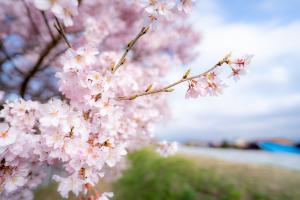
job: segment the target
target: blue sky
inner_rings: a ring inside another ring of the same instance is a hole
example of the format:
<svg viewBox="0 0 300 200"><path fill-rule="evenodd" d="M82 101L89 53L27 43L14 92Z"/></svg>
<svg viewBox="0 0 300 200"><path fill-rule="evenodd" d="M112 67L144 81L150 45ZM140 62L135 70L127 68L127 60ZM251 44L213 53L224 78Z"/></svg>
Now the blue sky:
<svg viewBox="0 0 300 200"><path fill-rule="evenodd" d="M218 4L222 11L222 15L226 20L234 22L252 22L259 23L266 22L272 20L277 20L281 23L287 23L296 20L300 18L300 14L299 10L300 6L300 0L285 0L287 1L279 0L236 0L219 0L214 2ZM199 5L204 1L199 0Z"/></svg>
<svg viewBox="0 0 300 200"><path fill-rule="evenodd" d="M159 126L156 133L159 137L174 140L196 139L219 140L225 139L281 137L300 140L300 17L300 1L260 0L243 1L231 0L197 0L197 7L191 19L191 23L202 33L202 42L197 48L200 57L191 65L193 73L201 72L206 69L229 51L238 56L247 53L256 55L250 68L250 73L237 83L228 81L230 87L226 89L224 95L216 98L202 98L194 100L184 100L184 94L186 87L180 87L169 97L173 114L168 123ZM168 77L169 81L176 79L187 69L178 68Z"/></svg>

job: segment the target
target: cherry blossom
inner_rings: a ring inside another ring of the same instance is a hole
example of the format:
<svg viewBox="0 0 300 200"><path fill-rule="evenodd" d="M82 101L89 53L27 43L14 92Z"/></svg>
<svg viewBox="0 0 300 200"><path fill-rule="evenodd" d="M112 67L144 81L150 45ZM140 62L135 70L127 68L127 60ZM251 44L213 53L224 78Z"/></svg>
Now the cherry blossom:
<svg viewBox="0 0 300 200"><path fill-rule="evenodd" d="M156 20L161 17L166 19L169 20L172 18L173 13L172 11L176 4L176 1L172 0L168 1L156 0L141 0L140 3L145 9L146 12L151 15L149 17L152 22Z"/></svg>
<svg viewBox="0 0 300 200"><path fill-rule="evenodd" d="M186 94L186 98L196 98L200 96L207 96L205 95L213 96L217 96L223 93L223 89L227 87L227 85L220 79L219 79L216 71L213 71L200 78L194 79L189 82L189 86Z"/></svg>
<svg viewBox="0 0 300 200"><path fill-rule="evenodd" d="M187 13L191 13L192 11L194 1L195 2L197 1L195 0L180 0L180 4L178 5L178 9L179 11L183 11Z"/></svg>
<svg viewBox="0 0 300 200"><path fill-rule="evenodd" d="M243 75L247 74L248 69L248 65L250 64L253 57L253 55L245 55L245 56L236 60L232 61L232 63L231 64L235 66L231 66L232 72L233 73L229 76L232 77L235 81L239 80L241 75Z"/></svg>
<svg viewBox="0 0 300 200"><path fill-rule="evenodd" d="M217 96L223 93L223 89L227 87L227 86L222 80L218 78L218 72L214 71L208 73L205 78L206 78L202 86L205 90L206 89L208 95L213 96Z"/></svg>
<svg viewBox="0 0 300 200"><path fill-rule="evenodd" d="M62 9L61 8L60 2L62 1L56 0L33 0L34 5L39 9L44 10L51 10L53 12L57 12Z"/></svg>
<svg viewBox="0 0 300 200"><path fill-rule="evenodd" d="M66 117L67 117L67 113L69 108L65 103L57 99L52 99L49 103L45 105L43 111L42 116L39 120L41 124L41 126L49 127L52 126L58 126L59 123Z"/></svg>
<svg viewBox="0 0 300 200"><path fill-rule="evenodd" d="M16 131L14 128L10 128L8 124L6 123L0 123L0 148L2 148L14 143L16 139L17 135Z"/></svg>
<svg viewBox="0 0 300 200"><path fill-rule="evenodd" d="M172 11L171 11L174 7L175 6L175 2L169 1L167 2L161 2L158 6L157 11L159 15L163 16L167 19L170 20L172 16Z"/></svg>
<svg viewBox="0 0 300 200"><path fill-rule="evenodd" d="M194 79L189 82L188 90L187 90L185 98L187 99L192 98L198 98L200 96L205 96L207 93L206 86L205 86L207 82L206 81L204 78L196 80Z"/></svg>
<svg viewBox="0 0 300 200"><path fill-rule="evenodd" d="M32 0L35 6L39 9L44 11L51 10L55 16L63 21L65 26L72 26L73 24L73 17L77 15L78 13L77 9L78 5L78 0Z"/></svg>
<svg viewBox="0 0 300 200"><path fill-rule="evenodd" d="M157 152L164 157L171 156L169 155L174 155L177 151L178 147L178 144L175 142L168 142L164 140L164 141L159 142L156 149Z"/></svg>
<svg viewBox="0 0 300 200"><path fill-rule="evenodd" d="M73 21L73 17L77 15L78 15L77 6L78 8L78 0L61 0L61 3L62 9L55 12L54 13L58 18L62 20L65 26L73 26L74 22Z"/></svg>
<svg viewBox="0 0 300 200"><path fill-rule="evenodd" d="M58 190L62 196L62 197L67 198L68 198L69 194L70 191L74 193L77 196L82 189L83 182L82 180L77 178L78 177L74 176L76 175L65 178L60 177L55 175L54 177L53 175L53 179L59 182L59 185Z"/></svg>
<svg viewBox="0 0 300 200"><path fill-rule="evenodd" d="M6 180L4 186L5 189L8 193L13 191L25 185L28 173L29 173L29 169L25 166L20 166L15 170L13 171L11 176L9 177L11 178L6 178Z"/></svg>
<svg viewBox="0 0 300 200"><path fill-rule="evenodd" d="M179 84L188 82L186 98L196 98L202 96L218 96L226 86L222 77L224 66L228 64L235 76L242 73L250 62L251 56L235 59L226 56L205 72L192 76L188 70L178 81L167 84L164 78L174 65L183 65L192 61L195 57L194 48L199 40L199 35L190 24L182 23L187 19L178 11L190 12L194 0L152 0L124 1L101 1L91 0L87 1L67 0L28 0L26 1L4 1L0 3L0 24L1 60L4 55L9 55L10 59L4 58L4 62L13 68L6 73L8 82L0 79L1 87L5 92L3 108L0 112L0 199L33 199L33 192L42 182L48 176L58 183L58 191L65 199L72 193L87 199L91 188L96 189L95 187L100 180L117 178L111 174L120 174L127 167L125 158L128 153L153 143L154 139L154 128L157 123L169 117L170 112L165 96ZM157 152L164 156L173 155L178 148L176 142L156 142ZM113 197L111 192L96 193L92 195L94 199L106 200ZM48 174L47 169L54 167L59 168L55 174ZM11 39L14 35L18 39ZM153 25L155 20L155 30Z"/></svg>
<svg viewBox="0 0 300 200"><path fill-rule="evenodd" d="M105 192L103 193L102 194L99 198L96 199L99 200L108 200L113 197L113 193L111 192Z"/></svg>
<svg viewBox="0 0 300 200"><path fill-rule="evenodd" d="M86 48L82 47L75 51L71 49L67 51L66 56L62 58L61 62L64 63L64 69L67 70L78 70L82 68L84 66L93 64L96 62L95 55L97 55L99 52L94 48Z"/></svg>

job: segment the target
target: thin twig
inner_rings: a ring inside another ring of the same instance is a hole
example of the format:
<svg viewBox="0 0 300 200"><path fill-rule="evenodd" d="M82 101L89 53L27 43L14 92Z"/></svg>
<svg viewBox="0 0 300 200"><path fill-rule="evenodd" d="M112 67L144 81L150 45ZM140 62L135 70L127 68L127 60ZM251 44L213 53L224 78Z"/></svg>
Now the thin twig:
<svg viewBox="0 0 300 200"><path fill-rule="evenodd" d="M61 39L61 35L58 35L49 43L47 45L41 52L41 53L36 63L35 64L26 76L23 81L21 85L20 92L20 94L23 98L25 94L27 89L28 84L30 80L38 71L40 66L44 60L55 46L58 44Z"/></svg>
<svg viewBox="0 0 300 200"><path fill-rule="evenodd" d="M128 43L124 52L122 56L117 63L111 70L113 71L111 72L114 72L122 65L126 62L126 57L129 52L140 38L148 32L150 27L148 26L146 26L142 28L135 38Z"/></svg>
<svg viewBox="0 0 300 200"><path fill-rule="evenodd" d="M49 67L52 62L58 58L56 57L58 57L64 53L69 49L67 48L65 48L61 50L56 53L49 59L47 61L44 65L44 66L38 69L38 71L42 71Z"/></svg>
<svg viewBox="0 0 300 200"><path fill-rule="evenodd" d="M32 17L30 9L25 1L26 0L22 0L23 5L25 6L28 17L30 21L35 32L35 33L39 34L40 32L35 22L34 21L33 17Z"/></svg>
<svg viewBox="0 0 300 200"><path fill-rule="evenodd" d="M225 63L227 63L229 62L228 58L229 60L228 56L225 56L225 57L212 67L206 71L200 74L187 78L188 77L184 78L184 77L177 81L161 88L156 89L152 90L147 88L146 91L134 94L135 95L127 96L117 97L116 100L133 100L139 97L154 94L164 92L171 92L173 91L173 87L184 82L188 81L205 76L206 75L215 69L221 66Z"/></svg>
<svg viewBox="0 0 300 200"><path fill-rule="evenodd" d="M51 36L52 39L54 39L54 35L50 27L49 22L46 15L44 11L41 11L44 21L47 27L48 31Z"/></svg>
<svg viewBox="0 0 300 200"><path fill-rule="evenodd" d="M5 56L7 60L11 61L10 62L16 70L16 71L22 75L24 75L24 72L19 69L17 65L14 61L12 57L10 55L6 50L1 40L0 47L0 48Z"/></svg>
<svg viewBox="0 0 300 200"><path fill-rule="evenodd" d="M65 42L69 48L73 48L72 47L66 36L64 29L64 27L58 19L59 18L55 17L56 23L55 22L54 26L58 32L63 38Z"/></svg>

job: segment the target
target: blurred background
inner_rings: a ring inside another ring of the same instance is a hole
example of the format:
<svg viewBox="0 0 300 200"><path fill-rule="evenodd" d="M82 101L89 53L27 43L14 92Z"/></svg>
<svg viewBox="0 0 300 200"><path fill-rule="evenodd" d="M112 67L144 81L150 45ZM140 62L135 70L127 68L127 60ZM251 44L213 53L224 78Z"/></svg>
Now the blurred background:
<svg viewBox="0 0 300 200"><path fill-rule="evenodd" d="M199 199L258 199L262 200L277 199L300 199L300 76L300 11L300 0L253 0L249 1L235 0L198 0L190 21L202 34L200 43L198 48L199 56L197 60L189 66L174 68L167 80L172 81L181 76L190 67L195 74L207 69L226 54L231 51L234 56L241 56L245 54L254 54L254 58L247 75L237 82L232 81L227 83L230 87L226 88L224 94L218 97L209 97L192 100L186 100L184 96L186 85L177 88L173 93L168 96L172 115L168 121L161 124L157 127L155 134L158 138L173 141L180 142L178 155L167 158L160 158L152 149L145 149L129 155L129 160L123 176L113 182L100 183L99 188L104 191L114 191L116 199L134 200ZM45 185L36 192L36 199L60 199L56 191L56 185ZM18 38L12 38L11 43L18 44ZM47 85L50 91L53 85ZM1 84L0 89L5 86ZM48 72L53 75L53 71Z"/></svg>

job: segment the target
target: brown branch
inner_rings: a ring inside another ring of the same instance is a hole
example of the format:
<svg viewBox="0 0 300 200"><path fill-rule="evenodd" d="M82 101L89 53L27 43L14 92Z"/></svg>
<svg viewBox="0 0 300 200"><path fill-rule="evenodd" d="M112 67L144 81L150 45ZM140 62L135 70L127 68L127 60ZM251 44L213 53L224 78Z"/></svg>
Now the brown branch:
<svg viewBox="0 0 300 200"><path fill-rule="evenodd" d="M43 67L39 68L38 71L42 71L46 69L46 68L50 66L51 63L57 59L57 57L58 57L64 53L69 49L67 48L65 48L61 50L54 54L53 57L47 60L47 63L44 64Z"/></svg>
<svg viewBox="0 0 300 200"><path fill-rule="evenodd" d="M38 72L40 66L44 60L55 46L58 44L61 39L61 35L57 35L53 40L48 43L46 47L42 50L40 55L36 63L35 64L26 76L23 81L21 85L20 92L20 94L23 98L25 94L27 89L28 83L29 83L31 78Z"/></svg>
<svg viewBox="0 0 300 200"><path fill-rule="evenodd" d="M24 72L20 70L16 64L13 59L10 55L6 50L4 46L2 41L0 41L0 49L3 53L7 60L11 61L10 62L18 73L22 75L24 75Z"/></svg>
<svg viewBox="0 0 300 200"><path fill-rule="evenodd" d="M140 38L148 32L150 28L149 26L146 26L142 28L135 38L128 43L124 52L122 56L119 60L117 64L111 69L113 73L114 72L119 68L119 67L125 63L126 59L126 57L129 52Z"/></svg>
<svg viewBox="0 0 300 200"><path fill-rule="evenodd" d="M23 5L25 6L28 17L31 23L33 29L35 33L39 34L40 32L38 28L37 27L36 23L34 21L33 17L32 17L30 9L25 1L26 0L22 0Z"/></svg>
<svg viewBox="0 0 300 200"><path fill-rule="evenodd" d="M44 21L47 27L48 31L51 36L52 39L54 39L54 35L50 27L49 22L46 15L44 11L41 11Z"/></svg>
<svg viewBox="0 0 300 200"><path fill-rule="evenodd" d="M67 38L64 30L64 27L58 19L59 18L55 17L56 23L55 22L54 26L58 32L63 38L65 42L69 48L72 48L70 43Z"/></svg>
<svg viewBox="0 0 300 200"><path fill-rule="evenodd" d="M154 94L164 92L171 92L173 91L173 87L182 83L188 81L198 78L199 78L206 75L215 69L221 66L225 63L229 64L229 57L230 55L225 56L225 57L212 67L206 71L202 73L188 78L186 75L186 74L179 80L166 86L157 89L151 90L152 87L151 86L149 90L149 86L144 92L137 93L133 95L129 96L127 96L117 97L116 100L133 100L139 97Z"/></svg>
<svg viewBox="0 0 300 200"><path fill-rule="evenodd" d="M0 66L8 60L11 59L13 59L17 56L22 55L22 53L16 52L10 54L10 58L9 58L4 55L4 58L0 60ZM4 52L1 53L6 54Z"/></svg>

